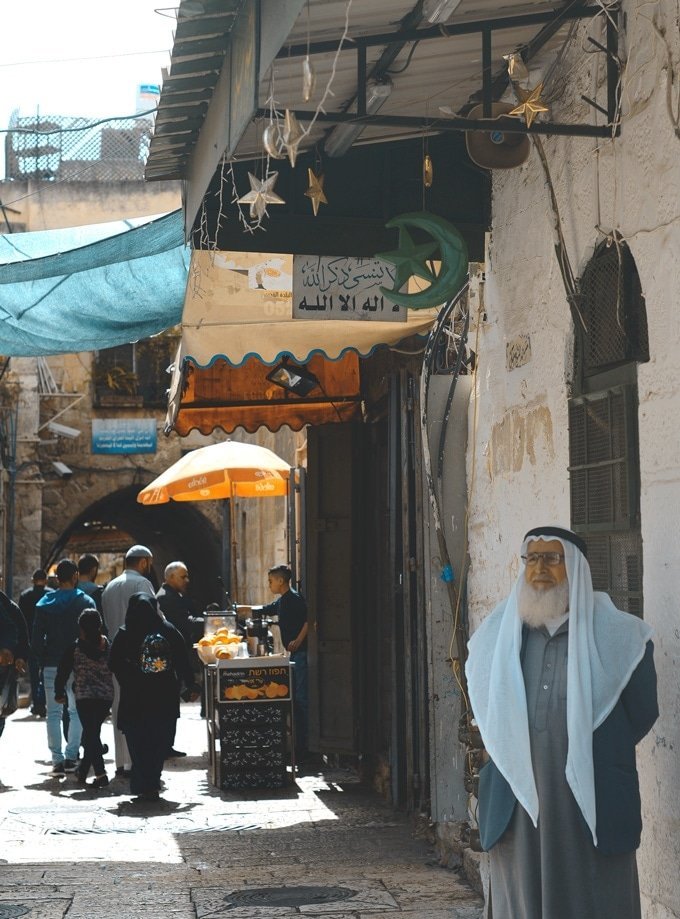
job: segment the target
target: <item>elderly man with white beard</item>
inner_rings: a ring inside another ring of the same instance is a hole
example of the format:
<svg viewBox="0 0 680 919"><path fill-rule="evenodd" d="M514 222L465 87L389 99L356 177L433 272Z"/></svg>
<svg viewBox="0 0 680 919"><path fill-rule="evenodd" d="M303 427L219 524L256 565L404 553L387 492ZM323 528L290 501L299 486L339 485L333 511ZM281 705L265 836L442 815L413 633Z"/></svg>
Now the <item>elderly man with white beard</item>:
<svg viewBox="0 0 680 919"><path fill-rule="evenodd" d="M521 550L524 568L510 594L482 623L471 638L466 672L472 709L490 759L479 772L479 820L482 847L490 852L489 918L498 919L639 919L641 913L636 858L642 828L635 746L651 728L658 715L651 629L641 619L616 609L607 594L593 591L585 544L578 535L562 527L546 526L528 531Z"/></svg>

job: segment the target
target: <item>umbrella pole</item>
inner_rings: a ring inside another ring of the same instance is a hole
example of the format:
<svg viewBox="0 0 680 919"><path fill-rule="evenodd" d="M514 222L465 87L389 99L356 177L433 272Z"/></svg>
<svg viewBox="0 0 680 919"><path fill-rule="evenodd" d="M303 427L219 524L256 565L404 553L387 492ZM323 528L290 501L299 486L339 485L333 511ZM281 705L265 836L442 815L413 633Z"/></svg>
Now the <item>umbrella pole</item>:
<svg viewBox="0 0 680 919"><path fill-rule="evenodd" d="M231 519L230 523L231 533L231 554L230 558L231 568L231 580L232 600L236 603L239 593L237 554L237 524L236 509L233 498L230 500L231 510Z"/></svg>
<svg viewBox="0 0 680 919"><path fill-rule="evenodd" d="M230 499L224 499L222 502L222 554L221 558L222 576L222 581L225 594L224 601L225 608L231 600L231 516Z"/></svg>

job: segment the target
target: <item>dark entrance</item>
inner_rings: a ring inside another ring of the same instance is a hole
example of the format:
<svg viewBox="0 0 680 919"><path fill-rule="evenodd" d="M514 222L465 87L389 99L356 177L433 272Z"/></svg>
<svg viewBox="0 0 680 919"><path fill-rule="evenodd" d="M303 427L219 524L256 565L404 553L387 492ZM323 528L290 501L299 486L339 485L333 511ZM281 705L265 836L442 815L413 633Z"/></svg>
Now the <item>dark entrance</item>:
<svg viewBox="0 0 680 919"><path fill-rule="evenodd" d="M187 565L191 579L191 594L195 607L202 610L208 603L221 599L217 577L220 571L220 537L211 523L193 505L171 502L166 505L144 507L135 501L140 486L133 485L115 492L94 503L70 523L53 546L47 559L48 564L65 555L78 555L85 552L123 554L131 544L140 543L148 546L154 554L154 575L156 586L160 586L165 566L171 561L181 560Z"/></svg>
<svg viewBox="0 0 680 919"><path fill-rule="evenodd" d="M379 413L372 423L323 426L309 429L307 493L307 591L310 613L310 746L321 752L336 751L360 756L364 776L395 803L412 809L426 803L429 793L427 664L423 586L422 505L416 375L406 370L390 373Z"/></svg>

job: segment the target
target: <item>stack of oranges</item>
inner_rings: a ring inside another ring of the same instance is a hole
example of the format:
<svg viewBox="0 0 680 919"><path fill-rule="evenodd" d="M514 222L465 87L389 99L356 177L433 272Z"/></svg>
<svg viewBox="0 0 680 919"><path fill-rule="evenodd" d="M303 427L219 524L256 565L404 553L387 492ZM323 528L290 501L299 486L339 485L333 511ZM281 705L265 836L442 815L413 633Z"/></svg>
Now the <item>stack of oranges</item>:
<svg viewBox="0 0 680 919"><path fill-rule="evenodd" d="M204 637L199 640L196 646L199 656L204 663L214 663L218 660L230 659L238 656L238 647L241 640L240 636L234 633L229 631L225 626L216 630L213 635Z"/></svg>

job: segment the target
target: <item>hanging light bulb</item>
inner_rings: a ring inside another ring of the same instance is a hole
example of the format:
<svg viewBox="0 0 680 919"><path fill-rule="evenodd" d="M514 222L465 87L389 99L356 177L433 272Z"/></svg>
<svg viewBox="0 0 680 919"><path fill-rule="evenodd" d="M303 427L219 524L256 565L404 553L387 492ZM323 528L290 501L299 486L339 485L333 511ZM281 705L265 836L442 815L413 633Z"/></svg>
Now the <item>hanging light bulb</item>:
<svg viewBox="0 0 680 919"><path fill-rule="evenodd" d="M447 21L455 10L460 5L461 0L425 0L423 7L423 15L426 20L432 24L443 23Z"/></svg>

